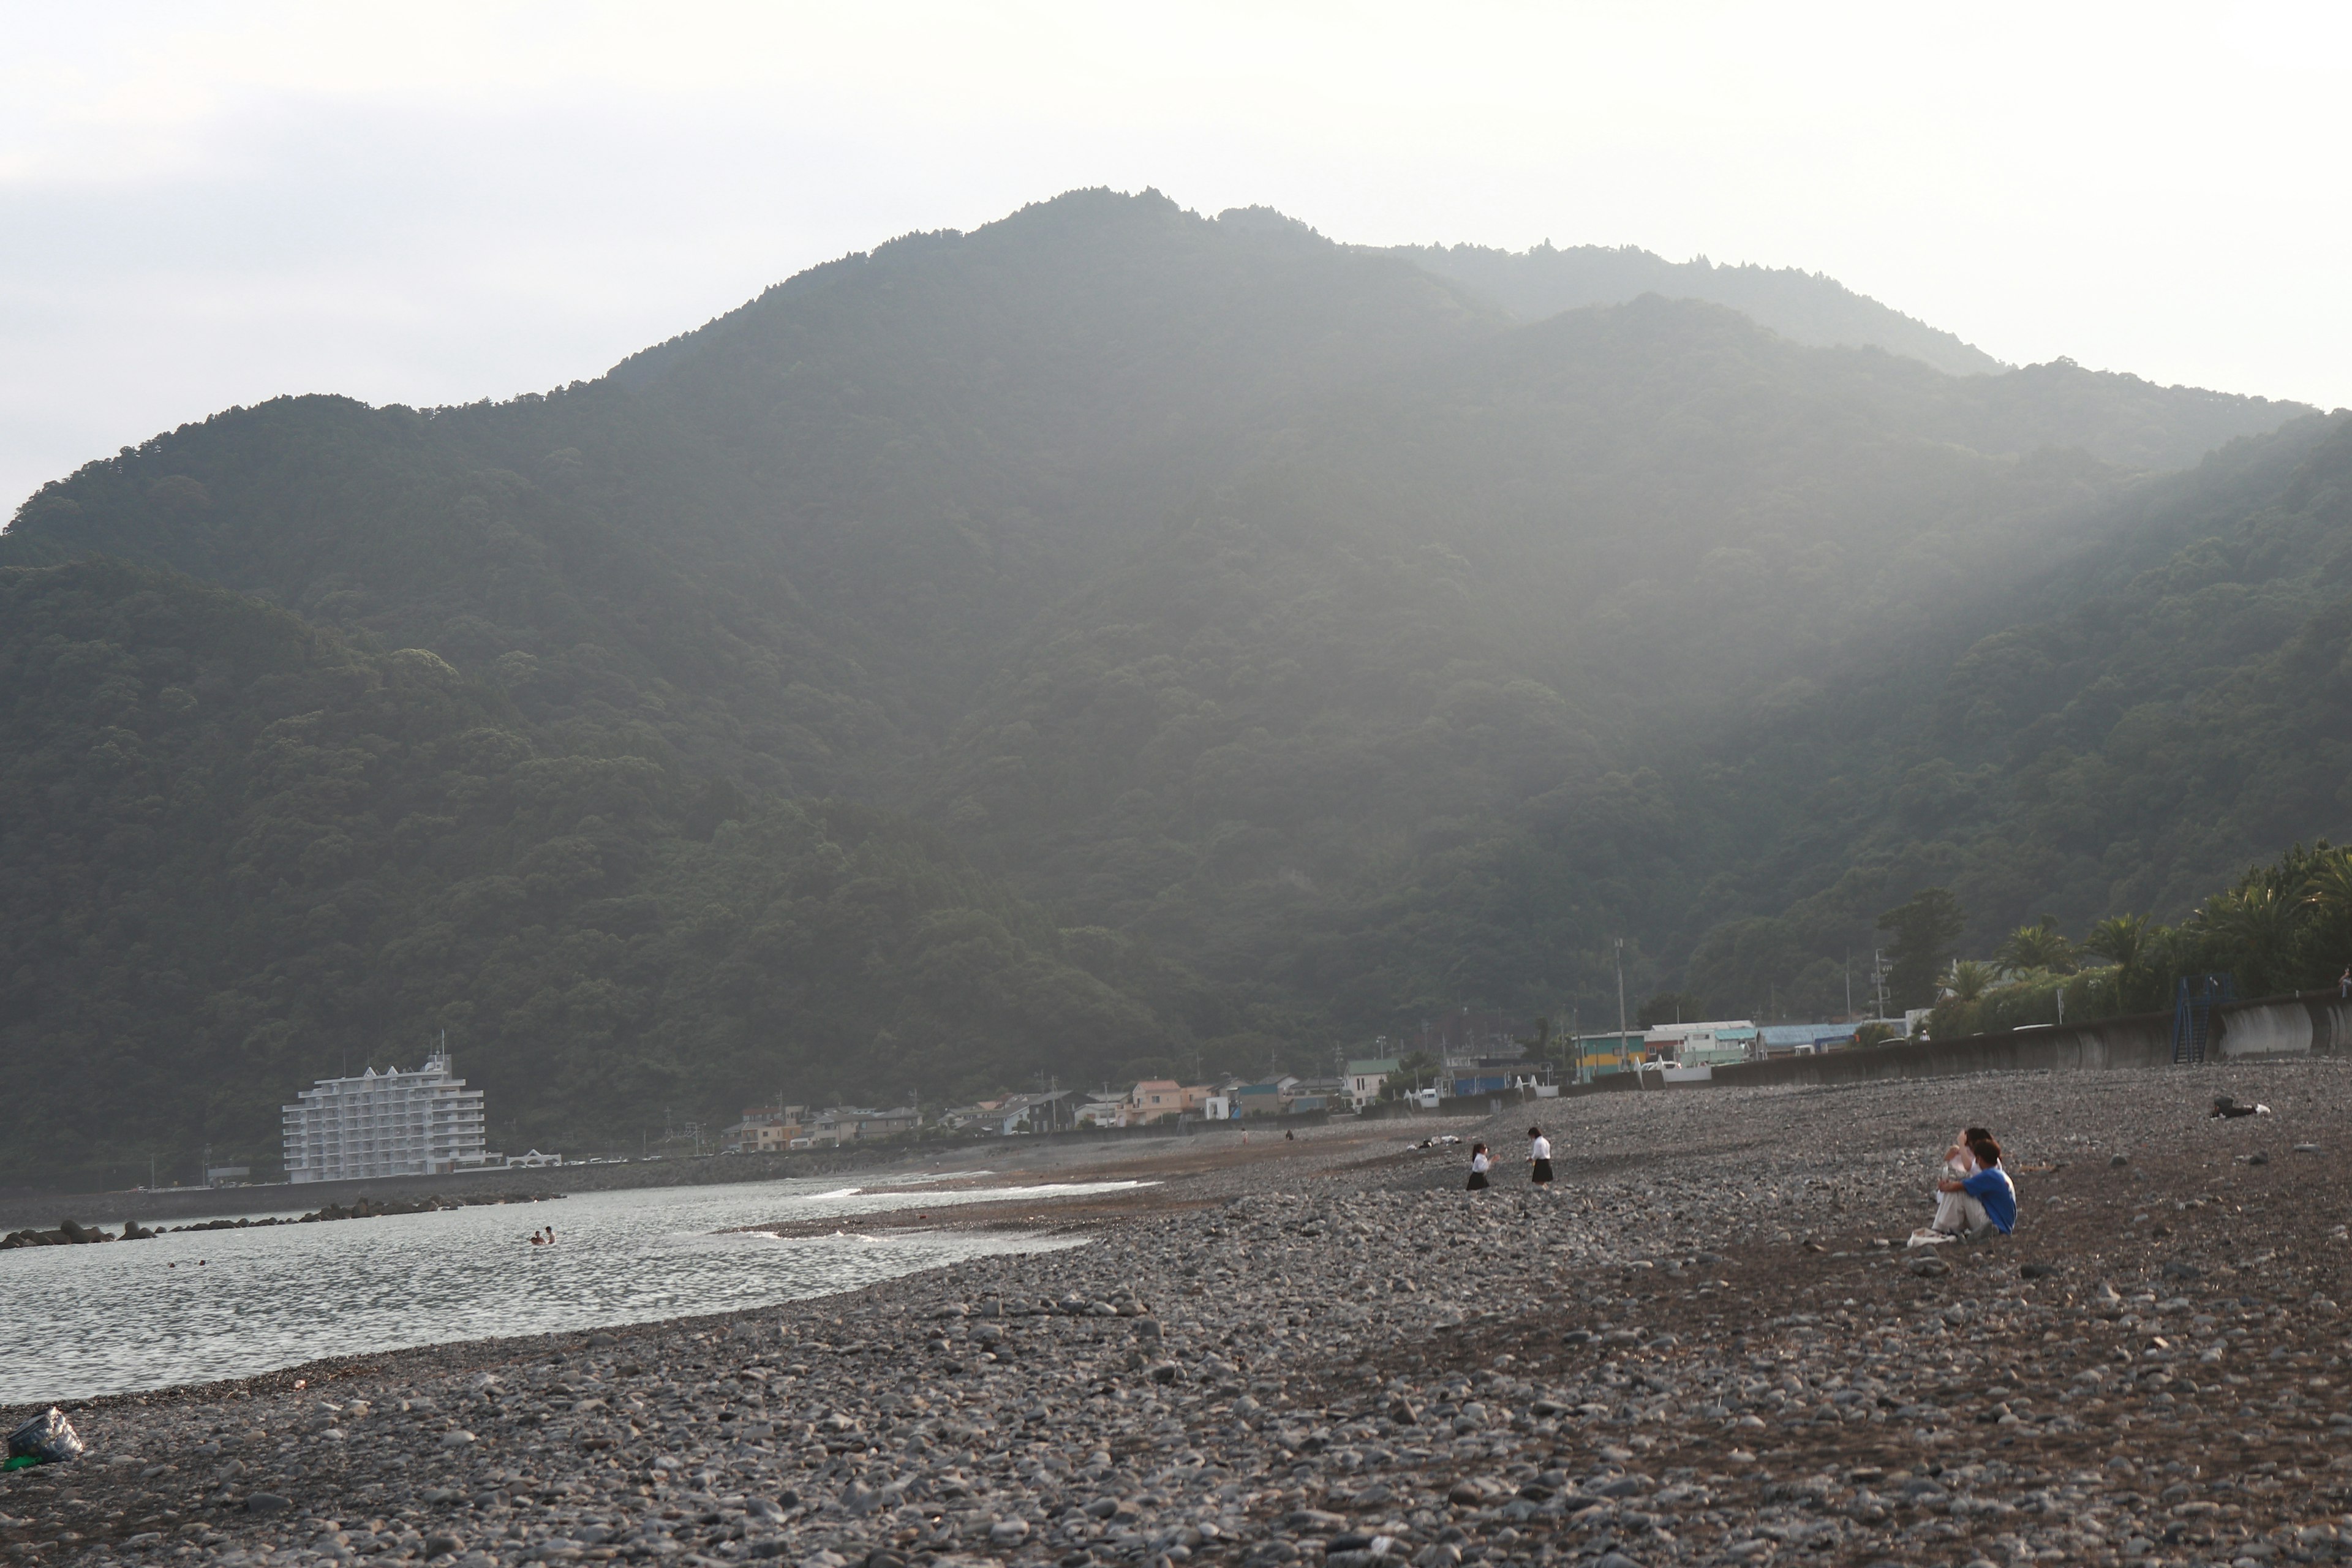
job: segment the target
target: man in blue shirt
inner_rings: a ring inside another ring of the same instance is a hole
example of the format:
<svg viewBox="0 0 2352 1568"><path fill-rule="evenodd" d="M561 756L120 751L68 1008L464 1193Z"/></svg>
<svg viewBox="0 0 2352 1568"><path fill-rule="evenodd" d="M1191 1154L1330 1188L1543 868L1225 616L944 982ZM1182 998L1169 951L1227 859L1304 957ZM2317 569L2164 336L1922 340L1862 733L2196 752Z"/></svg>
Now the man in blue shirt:
<svg viewBox="0 0 2352 1568"><path fill-rule="evenodd" d="M1963 1179L1947 1179L1937 1184L1940 1192L1959 1194L1968 1223L1962 1234L1969 1239L1983 1239L1997 1231L2004 1235L2012 1234L2016 1216L2016 1199L2013 1185L2000 1164L2001 1150L1990 1138L1974 1141L1968 1146L1979 1169Z"/></svg>

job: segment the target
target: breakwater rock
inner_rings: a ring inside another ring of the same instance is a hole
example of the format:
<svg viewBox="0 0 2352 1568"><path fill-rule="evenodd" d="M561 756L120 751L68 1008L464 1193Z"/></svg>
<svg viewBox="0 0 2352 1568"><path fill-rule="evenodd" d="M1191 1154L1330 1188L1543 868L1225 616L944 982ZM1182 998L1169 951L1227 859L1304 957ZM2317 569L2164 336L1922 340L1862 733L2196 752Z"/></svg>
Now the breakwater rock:
<svg viewBox="0 0 2352 1568"><path fill-rule="evenodd" d="M121 1240L149 1239L161 1233L142 1227L134 1222L127 1223L120 1237L100 1229L83 1226L68 1216L56 1229L45 1231L27 1229L11 1233L0 1237L0 1250L34 1247L87 1245Z"/></svg>
<svg viewBox="0 0 2352 1568"><path fill-rule="evenodd" d="M448 1194L412 1198L359 1199L349 1205L331 1204L317 1211L294 1217L219 1219L169 1227L173 1232L206 1232L422 1214L478 1206L531 1204L562 1200L562 1194Z"/></svg>
<svg viewBox="0 0 2352 1568"><path fill-rule="evenodd" d="M2352 1182L2294 1145L2352 1146L2345 1073L2315 1068L2263 1082L2275 1118L2215 1122L2199 1075L2075 1087L2047 1079L1790 1092L1657 1097L1551 1120L1562 1184L1538 1193L1507 1167L1495 1191L1465 1194L1455 1158L1383 1143L1302 1141L1247 1163L1165 1174L1163 1212L1090 1218L1083 1205L1021 1206L1098 1239L1073 1251L978 1260L851 1294L703 1319L322 1363L236 1384L99 1401L74 1414L93 1457L0 1492L1 1536L92 1561L336 1562L778 1563L871 1568L984 1560L1035 1564L1228 1563L1246 1568L1666 1563L2326 1561L2352 1552L2346 1297ZM2015 1239L1907 1254L1935 1152L1965 1119L2008 1134L2027 1220ZM1463 1129L1510 1152L1504 1123Z"/></svg>
<svg viewBox="0 0 2352 1568"><path fill-rule="evenodd" d="M174 1226L149 1228L127 1220L120 1235L81 1226L69 1217L51 1231L23 1230L0 1237L0 1250L31 1247L93 1244L121 1240L151 1239L169 1232L204 1232L247 1229L436 1212L472 1206L558 1201L563 1195L522 1193L428 1196L418 1198L360 1199L350 1205L331 1204L315 1212L291 1217L278 1216L225 1218Z"/></svg>

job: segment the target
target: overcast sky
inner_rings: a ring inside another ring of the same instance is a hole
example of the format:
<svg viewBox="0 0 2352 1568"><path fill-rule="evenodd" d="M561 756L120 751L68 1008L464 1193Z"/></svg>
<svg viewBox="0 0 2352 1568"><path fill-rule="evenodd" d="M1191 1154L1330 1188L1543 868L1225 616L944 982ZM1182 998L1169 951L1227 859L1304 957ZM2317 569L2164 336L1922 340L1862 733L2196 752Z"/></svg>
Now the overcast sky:
<svg viewBox="0 0 2352 1568"><path fill-rule="evenodd" d="M1200 211L1267 203L1346 241L1612 244L1817 269L2017 363L2055 357L2226 390L2352 405L2345 107L2352 99L2352 6L2331 5L751 5L0 4L0 510L82 462L226 405L311 390L424 405L501 397L595 375L629 352L697 325L805 266L915 228L972 227L1072 186L1156 187Z"/></svg>

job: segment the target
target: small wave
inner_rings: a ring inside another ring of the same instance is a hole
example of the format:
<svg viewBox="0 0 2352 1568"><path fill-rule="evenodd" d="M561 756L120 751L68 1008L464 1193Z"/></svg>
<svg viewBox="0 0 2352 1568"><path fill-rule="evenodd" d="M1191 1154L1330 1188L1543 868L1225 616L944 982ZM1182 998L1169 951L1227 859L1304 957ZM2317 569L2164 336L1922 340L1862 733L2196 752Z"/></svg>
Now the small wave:
<svg viewBox="0 0 2352 1568"><path fill-rule="evenodd" d="M843 1198L858 1194L863 1189L854 1186L819 1194L801 1194L803 1201L822 1201Z"/></svg>

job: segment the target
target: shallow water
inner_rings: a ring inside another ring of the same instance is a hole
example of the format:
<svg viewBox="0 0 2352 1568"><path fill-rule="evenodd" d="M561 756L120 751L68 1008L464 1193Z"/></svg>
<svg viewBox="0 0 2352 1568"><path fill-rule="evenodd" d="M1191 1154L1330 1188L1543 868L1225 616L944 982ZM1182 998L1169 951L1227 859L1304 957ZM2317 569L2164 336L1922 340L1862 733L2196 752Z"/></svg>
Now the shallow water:
<svg viewBox="0 0 2352 1568"><path fill-rule="evenodd" d="M929 1212L1013 1195L1075 1194L1130 1188L1129 1182L910 1193L894 1182L846 1188L836 1179L591 1193L555 1201L260 1229L168 1235L155 1241L22 1249L0 1255L0 1281L14 1309L0 1342L0 1405L57 1400L251 1374L314 1359L474 1339L611 1326L740 1309L838 1291L979 1256L1076 1245L1042 1237L950 1232L785 1238L730 1227L914 1208ZM544 1224L557 1228L558 1246L531 1247L527 1237Z"/></svg>

